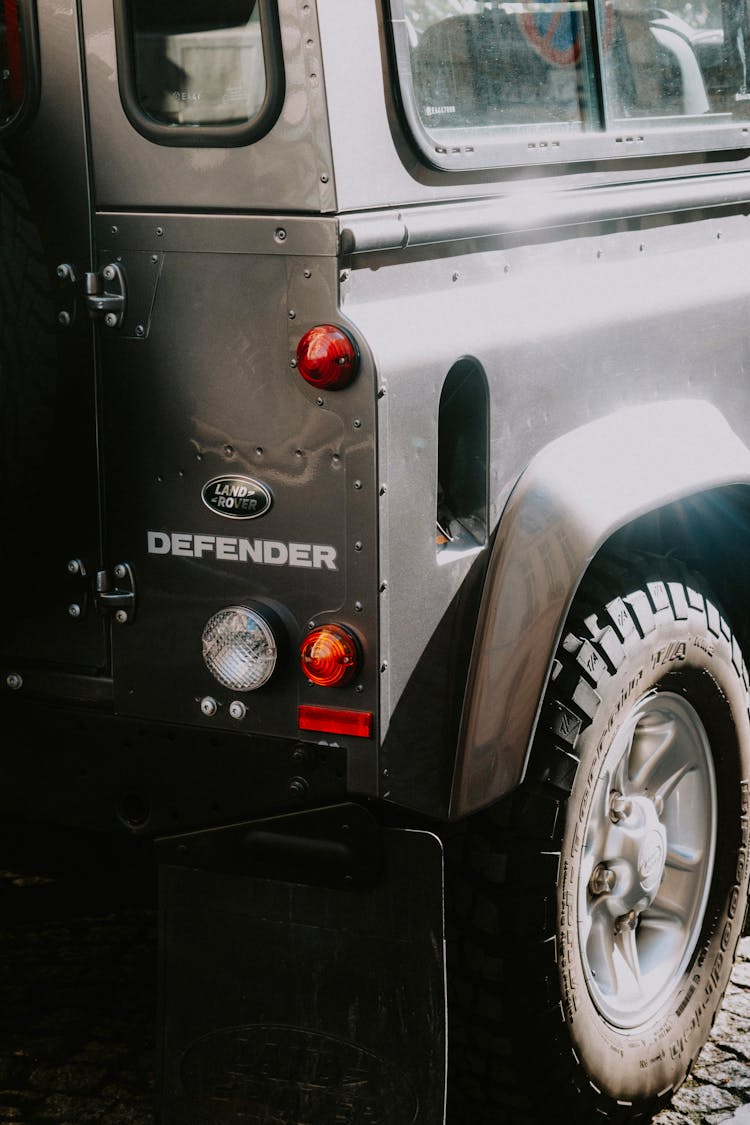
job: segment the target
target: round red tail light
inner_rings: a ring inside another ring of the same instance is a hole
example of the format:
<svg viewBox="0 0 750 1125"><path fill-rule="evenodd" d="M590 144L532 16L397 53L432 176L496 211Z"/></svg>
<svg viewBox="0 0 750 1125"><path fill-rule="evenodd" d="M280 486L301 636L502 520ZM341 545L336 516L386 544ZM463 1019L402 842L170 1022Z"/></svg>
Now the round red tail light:
<svg viewBox="0 0 750 1125"><path fill-rule="evenodd" d="M344 627L334 624L328 624L313 629L304 639L300 648L300 659L303 672L311 683L324 687L339 686L349 681L360 668L360 653L359 646L354 636Z"/></svg>
<svg viewBox="0 0 750 1125"><path fill-rule="evenodd" d="M341 389L349 384L356 376L359 366L359 353L355 343L343 329L332 325L320 325L309 330L301 339L297 348L297 369L306 381L317 388L333 390Z"/></svg>

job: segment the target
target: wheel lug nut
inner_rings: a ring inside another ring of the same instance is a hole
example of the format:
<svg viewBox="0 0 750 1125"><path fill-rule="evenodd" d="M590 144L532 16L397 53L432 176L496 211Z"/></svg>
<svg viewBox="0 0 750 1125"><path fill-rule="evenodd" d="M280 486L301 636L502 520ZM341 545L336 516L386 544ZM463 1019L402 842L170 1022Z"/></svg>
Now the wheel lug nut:
<svg viewBox="0 0 750 1125"><path fill-rule="evenodd" d="M633 931L636 927L638 918L636 911L631 911L617 918L615 922L615 933L620 933L628 929Z"/></svg>
<svg viewBox="0 0 750 1125"><path fill-rule="evenodd" d="M589 885L589 889L593 895L599 895L612 892L616 882L616 872L604 864L599 864L594 870L590 879Z"/></svg>
<svg viewBox="0 0 750 1125"><path fill-rule="evenodd" d="M618 823L631 817L633 807L632 802L629 798L623 797L619 792L613 792L610 802L610 818L613 823Z"/></svg>

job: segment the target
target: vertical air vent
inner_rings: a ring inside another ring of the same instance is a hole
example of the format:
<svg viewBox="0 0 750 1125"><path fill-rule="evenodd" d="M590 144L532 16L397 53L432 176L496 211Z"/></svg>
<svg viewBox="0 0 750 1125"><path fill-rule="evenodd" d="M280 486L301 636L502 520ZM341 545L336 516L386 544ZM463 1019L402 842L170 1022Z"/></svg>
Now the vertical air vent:
<svg viewBox="0 0 750 1125"><path fill-rule="evenodd" d="M480 365L472 359L462 359L455 364L446 377L440 397L438 431L436 540L438 555L444 561L457 554L483 546L487 538L488 419L489 405L486 377Z"/></svg>

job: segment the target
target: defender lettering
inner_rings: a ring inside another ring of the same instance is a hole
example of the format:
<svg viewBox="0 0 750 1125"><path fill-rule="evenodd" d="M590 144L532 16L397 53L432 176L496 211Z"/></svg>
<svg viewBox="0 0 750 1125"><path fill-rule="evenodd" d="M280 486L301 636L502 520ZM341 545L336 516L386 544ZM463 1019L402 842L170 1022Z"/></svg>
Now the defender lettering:
<svg viewBox="0 0 750 1125"><path fill-rule="evenodd" d="M252 562L260 565L332 570L338 570L336 548L329 545L277 541L185 533L173 533L149 531L147 535L148 553L200 559L213 554L218 560L227 561Z"/></svg>

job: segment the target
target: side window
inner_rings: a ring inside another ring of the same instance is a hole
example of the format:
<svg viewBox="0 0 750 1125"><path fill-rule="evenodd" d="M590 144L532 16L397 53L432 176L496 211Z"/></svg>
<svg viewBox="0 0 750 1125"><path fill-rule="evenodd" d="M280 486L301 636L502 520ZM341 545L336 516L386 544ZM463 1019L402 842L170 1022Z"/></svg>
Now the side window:
<svg viewBox="0 0 750 1125"><path fill-rule="evenodd" d="M750 111L750 18L745 0L669 0L659 8L644 0L392 0L394 46L405 111L416 141L438 167L487 166L541 160L582 160L627 152L639 155L748 146Z"/></svg>
<svg viewBox="0 0 750 1125"><path fill-rule="evenodd" d="M284 84L278 16L274 0L134 0L117 0L116 13L119 77L122 100L133 125L146 136L162 144L225 146L251 143L272 127L283 102Z"/></svg>
<svg viewBox="0 0 750 1125"><path fill-rule="evenodd" d="M34 114L38 102L40 85L39 80L39 57L34 4L29 0L4 0L0 7L0 132L3 136L16 129Z"/></svg>

